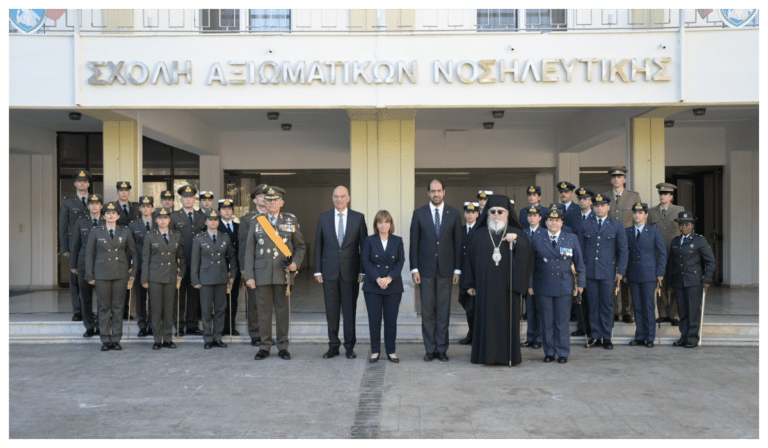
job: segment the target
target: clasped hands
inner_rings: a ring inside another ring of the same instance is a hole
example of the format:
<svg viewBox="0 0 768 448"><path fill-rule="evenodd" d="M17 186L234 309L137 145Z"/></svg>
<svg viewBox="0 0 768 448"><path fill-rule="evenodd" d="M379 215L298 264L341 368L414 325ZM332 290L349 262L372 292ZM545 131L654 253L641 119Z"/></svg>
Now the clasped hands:
<svg viewBox="0 0 768 448"><path fill-rule="evenodd" d="M387 289L388 285L392 282L392 278L388 276L386 277L380 277L376 279L376 281L378 285L381 289Z"/></svg>

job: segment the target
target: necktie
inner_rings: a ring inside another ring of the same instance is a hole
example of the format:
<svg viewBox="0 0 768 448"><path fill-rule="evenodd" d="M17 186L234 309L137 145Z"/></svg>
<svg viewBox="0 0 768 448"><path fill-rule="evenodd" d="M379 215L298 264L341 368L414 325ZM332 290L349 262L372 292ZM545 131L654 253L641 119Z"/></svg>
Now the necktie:
<svg viewBox="0 0 768 448"><path fill-rule="evenodd" d="M556 238L555 236L551 236L551 243L553 248L557 247L556 246Z"/></svg>
<svg viewBox="0 0 768 448"><path fill-rule="evenodd" d="M213 239L213 243L216 244L216 235L214 234L212 235Z"/></svg>
<svg viewBox="0 0 768 448"><path fill-rule="evenodd" d="M339 245L340 247L342 243L344 238L344 228L343 217L342 213L337 214L339 218L338 225L338 232L337 237Z"/></svg>
<svg viewBox="0 0 768 448"><path fill-rule="evenodd" d="M147 231L150 231L151 230L150 225L150 223L148 222L146 222L146 227Z"/></svg>
<svg viewBox="0 0 768 448"><path fill-rule="evenodd" d="M194 224L193 216L192 212L188 212L188 217L191 224Z"/></svg>
<svg viewBox="0 0 768 448"><path fill-rule="evenodd" d="M81 199L84 206L87 207L86 201L85 197L82 197Z"/></svg>
<svg viewBox="0 0 768 448"><path fill-rule="evenodd" d="M274 217L270 216L270 222L273 227L276 225L276 217Z"/></svg>
<svg viewBox="0 0 768 448"><path fill-rule="evenodd" d="M126 215L128 215L129 214L128 210L127 205L124 204L123 206L123 210Z"/></svg>
<svg viewBox="0 0 768 448"><path fill-rule="evenodd" d="M583 222L584 220L585 222L587 215L582 215Z"/></svg>
<svg viewBox="0 0 768 448"><path fill-rule="evenodd" d="M639 241L640 234L640 230L638 229L636 229L636 240Z"/></svg>
<svg viewBox="0 0 768 448"><path fill-rule="evenodd" d="M167 245L169 242L167 235L167 234L164 233L163 236L166 243Z"/></svg>
<svg viewBox="0 0 768 448"><path fill-rule="evenodd" d="M685 244L685 242L686 236L684 236L686 235L682 236L681 241L681 246Z"/></svg>
<svg viewBox="0 0 768 448"><path fill-rule="evenodd" d="M437 209L435 209L435 224L436 234L439 235L440 233L440 227L441 227L439 210Z"/></svg>
<svg viewBox="0 0 768 448"><path fill-rule="evenodd" d="M598 232L600 232L601 231L602 219L598 219Z"/></svg>
<svg viewBox="0 0 768 448"><path fill-rule="evenodd" d="M620 194L616 194L616 202L618 203L621 196Z"/></svg>
<svg viewBox="0 0 768 448"><path fill-rule="evenodd" d="M233 231L231 223L227 223L226 227L227 227L229 233L232 233Z"/></svg>
<svg viewBox="0 0 768 448"><path fill-rule="evenodd" d="M467 226L467 234L469 234L471 227L469 226Z"/></svg>
<svg viewBox="0 0 768 448"><path fill-rule="evenodd" d="M662 209L661 212L662 210L662 216L665 217L666 215L666 209Z"/></svg>
<svg viewBox="0 0 768 448"><path fill-rule="evenodd" d="M114 234L113 229L110 229L109 232L110 232L110 236L113 240L114 237Z"/></svg>
<svg viewBox="0 0 768 448"><path fill-rule="evenodd" d="M94 218L93 221L93 227L97 227L97 219Z"/></svg>

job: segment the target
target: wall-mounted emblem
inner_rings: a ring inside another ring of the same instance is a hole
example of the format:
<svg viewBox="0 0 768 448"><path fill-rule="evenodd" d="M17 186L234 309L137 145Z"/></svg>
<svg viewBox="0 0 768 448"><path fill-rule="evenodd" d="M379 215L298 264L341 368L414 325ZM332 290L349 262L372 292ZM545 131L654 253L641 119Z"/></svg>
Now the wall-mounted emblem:
<svg viewBox="0 0 768 448"><path fill-rule="evenodd" d="M731 28L738 28L742 27L753 19L757 13L758 9L718 9L718 12L723 22Z"/></svg>

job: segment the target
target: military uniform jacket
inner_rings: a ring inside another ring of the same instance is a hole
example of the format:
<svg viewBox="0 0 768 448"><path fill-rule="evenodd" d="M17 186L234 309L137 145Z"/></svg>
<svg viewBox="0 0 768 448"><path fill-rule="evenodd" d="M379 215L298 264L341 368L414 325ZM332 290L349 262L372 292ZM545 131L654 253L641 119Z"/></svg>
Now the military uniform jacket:
<svg viewBox="0 0 768 448"><path fill-rule="evenodd" d="M522 208L522 209L519 214L519 221L522 226L523 230L527 231L530 227L530 225L527 219L528 215L528 209L532 206L529 204Z"/></svg>
<svg viewBox="0 0 768 448"><path fill-rule="evenodd" d="M625 188L622 192L618 201L616 200L616 196L614 190L612 189L602 195L611 199L608 217L620 221L625 228L634 225L632 213L632 206L636 203L642 202L640 196L637 192L631 191Z"/></svg>
<svg viewBox="0 0 768 448"><path fill-rule="evenodd" d="M150 282L163 283L176 283L177 275L183 276L186 266L186 260L184 256L180 235L169 228L167 235L170 242L166 243L159 229L155 229L149 232L145 235L142 250L141 284L146 284Z"/></svg>
<svg viewBox="0 0 768 448"><path fill-rule="evenodd" d="M85 217L78 219L72 229L71 250L69 261L70 269L76 269L82 272L85 272L85 262L86 248L90 232L94 228L92 219L90 213ZM107 224L103 217L99 217L97 223L97 227Z"/></svg>
<svg viewBox="0 0 768 448"><path fill-rule="evenodd" d="M254 218L249 229L245 250L245 281L253 279L257 286L275 284L286 284L286 276L285 269L289 264L286 259L269 237L258 221ZM275 228L279 237L283 240L293 255L293 261L297 266L301 266L306 249L305 243L299 225L295 216L289 213L279 213ZM290 274L289 278L292 285L294 276ZM267 213L262 214L269 218ZM263 215L257 214L256 217Z"/></svg>
<svg viewBox="0 0 768 448"><path fill-rule="evenodd" d="M566 210L565 214L563 218L563 228L572 233L578 234L579 223L578 222L581 218L581 211L579 205L574 200ZM546 228L545 218L543 217L540 225L542 225Z"/></svg>
<svg viewBox="0 0 768 448"><path fill-rule="evenodd" d="M135 244L130 231L124 227L116 225L114 231L114 238L111 238L105 224L90 231L86 252L86 267L85 271L86 281L127 279L129 275L130 259L136 259L137 255Z"/></svg>
<svg viewBox="0 0 768 448"><path fill-rule="evenodd" d="M532 288L537 296L545 296L558 297L572 294L574 290L574 278L571 265L575 266L577 274L577 286L582 287L586 285L585 266L576 234L561 232L556 245L553 249L548 231L536 232L530 240L534 253L534 265L533 274L529 282L529 288Z"/></svg>
<svg viewBox="0 0 768 448"><path fill-rule="evenodd" d="M616 274L625 275L628 261L628 252L627 237L622 223L609 217L605 218L599 233L598 228L597 217L586 221L582 227L580 246L583 251L587 278L599 280L614 279Z"/></svg>
<svg viewBox="0 0 768 448"><path fill-rule="evenodd" d="M125 213L123 209L123 204L118 201L116 203L118 207L119 211L119 217L117 221L118 225L127 227L133 219L141 219L141 214L138 202L128 202L128 214Z"/></svg>
<svg viewBox="0 0 768 448"><path fill-rule="evenodd" d="M670 204L667 209L666 216L663 216L659 205L653 207L649 209L647 223L656 227L660 230L664 240L666 250L668 251L673 238L678 237L681 235L678 225L674 220L678 217L679 213L685 211L682 206L672 205Z"/></svg>
<svg viewBox="0 0 768 448"><path fill-rule="evenodd" d="M229 265L229 274L233 280L238 272L237 258L234 247L228 235L217 230L216 235L216 244L213 240L206 230L206 231L195 236L193 241L191 267L191 285L214 285L225 284L229 282L228 269Z"/></svg>
<svg viewBox="0 0 768 448"><path fill-rule="evenodd" d="M142 261L144 240L145 236L148 232L141 217L131 221L128 226L134 239L137 250L137 260L132 264L135 266L134 277L139 278L141 277L141 270L143 265ZM149 228L156 229L157 225L153 218Z"/></svg>
<svg viewBox="0 0 768 448"><path fill-rule="evenodd" d="M188 215L182 209L171 213L171 219L170 228L180 235L184 253L185 260L191 260L192 252L193 238L198 234L206 230L205 219L205 215L201 212L197 210L193 211L194 223L190 223Z"/></svg>
<svg viewBox="0 0 768 448"><path fill-rule="evenodd" d="M76 195L65 198L62 202L60 207L59 224L60 252L64 253L71 251L71 242L72 228L79 218L89 216L89 210Z"/></svg>
<svg viewBox="0 0 768 448"><path fill-rule="evenodd" d="M629 254L629 259L626 276L628 281L635 282L656 282L658 277L663 276L665 272L667 260L667 251L664 245L663 238L659 229L646 223L641 232L639 241L636 236L636 228L634 225L625 229L628 242Z"/></svg>
<svg viewBox="0 0 768 448"><path fill-rule="evenodd" d="M714 255L705 238L692 232L681 246L681 237L674 238L670 245L666 271L671 286L680 287L701 287L703 283L711 284L716 266L716 261Z"/></svg>

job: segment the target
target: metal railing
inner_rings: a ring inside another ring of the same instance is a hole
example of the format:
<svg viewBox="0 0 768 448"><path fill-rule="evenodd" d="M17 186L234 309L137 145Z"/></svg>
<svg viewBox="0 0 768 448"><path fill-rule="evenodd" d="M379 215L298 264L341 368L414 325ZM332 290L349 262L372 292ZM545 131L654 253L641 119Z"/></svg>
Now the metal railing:
<svg viewBox="0 0 768 448"><path fill-rule="evenodd" d="M404 33L418 34L439 33L533 32L537 33L579 31L577 32L636 31L678 29L680 9L508 9L420 10L398 10L412 12L407 18L398 16L394 23L386 23L392 17L383 9L373 18L365 19L365 13L354 16L353 10L332 10L324 9L302 10L208 9L69 9L57 20L46 18L42 27L36 34L60 35L74 32L76 18L82 35L105 34L210 34L315 33ZM715 10L683 10L685 28L716 28L729 29ZM744 27L759 28L759 11ZM9 34L22 34L15 29L9 22Z"/></svg>

